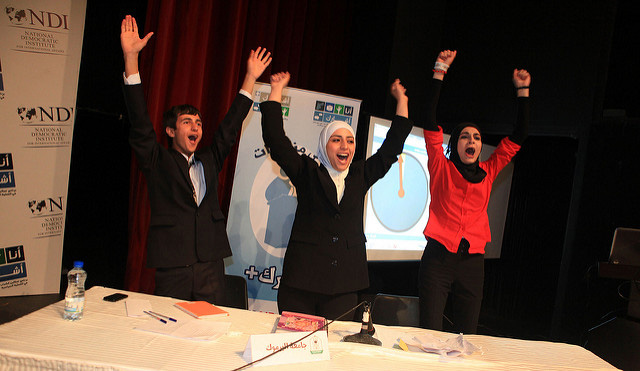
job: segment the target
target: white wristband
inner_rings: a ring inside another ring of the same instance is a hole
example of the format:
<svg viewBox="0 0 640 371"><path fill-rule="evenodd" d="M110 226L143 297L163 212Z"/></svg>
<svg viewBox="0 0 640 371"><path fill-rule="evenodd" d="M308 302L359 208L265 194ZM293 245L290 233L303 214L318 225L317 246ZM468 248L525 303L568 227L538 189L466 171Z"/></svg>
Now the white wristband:
<svg viewBox="0 0 640 371"><path fill-rule="evenodd" d="M436 61L435 65L434 66L434 70L441 71L445 72L446 73L449 67L449 65L445 64L446 63Z"/></svg>

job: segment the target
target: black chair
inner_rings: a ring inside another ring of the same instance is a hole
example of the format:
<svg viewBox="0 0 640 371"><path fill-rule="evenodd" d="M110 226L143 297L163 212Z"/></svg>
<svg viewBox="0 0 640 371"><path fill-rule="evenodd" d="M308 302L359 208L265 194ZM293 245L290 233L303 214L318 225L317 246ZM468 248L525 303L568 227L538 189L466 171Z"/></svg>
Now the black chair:
<svg viewBox="0 0 640 371"><path fill-rule="evenodd" d="M225 275L225 297L223 301L217 304L224 306L241 309L248 309L248 299L247 284L245 278L241 276L229 275Z"/></svg>
<svg viewBox="0 0 640 371"><path fill-rule="evenodd" d="M419 327L419 298L414 296L406 296L383 294L378 293L375 297L371 313L372 320L374 324L391 325L396 326Z"/></svg>

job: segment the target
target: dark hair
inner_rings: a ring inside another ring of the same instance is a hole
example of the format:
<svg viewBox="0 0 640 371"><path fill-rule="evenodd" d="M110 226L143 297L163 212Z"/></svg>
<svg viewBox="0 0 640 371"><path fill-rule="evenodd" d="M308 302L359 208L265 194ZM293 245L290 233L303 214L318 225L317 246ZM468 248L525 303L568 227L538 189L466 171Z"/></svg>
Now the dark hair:
<svg viewBox="0 0 640 371"><path fill-rule="evenodd" d="M449 140L448 144L447 153L446 153L449 158L453 160L451 157L452 153L456 157L458 157L457 150L457 143L461 133L464 128L469 127L473 127L477 129L482 137L482 132L479 127L475 124L471 122L464 122L457 125L452 131Z"/></svg>
<svg viewBox="0 0 640 371"><path fill-rule="evenodd" d="M194 115L198 115L202 120L202 116L199 110L193 106L188 104L181 105L177 105L172 107L168 110L163 113L163 117L162 122L165 129L165 134L167 126L168 127L176 130L176 124L179 116L185 114ZM173 138L166 133L169 147L172 147Z"/></svg>
<svg viewBox="0 0 640 371"><path fill-rule="evenodd" d="M185 114L194 115L198 115L202 120L202 115L198 109L191 105L185 104L181 105L177 105L172 107L163 114L163 124L164 128L170 127L171 128L176 129L176 123L179 116Z"/></svg>

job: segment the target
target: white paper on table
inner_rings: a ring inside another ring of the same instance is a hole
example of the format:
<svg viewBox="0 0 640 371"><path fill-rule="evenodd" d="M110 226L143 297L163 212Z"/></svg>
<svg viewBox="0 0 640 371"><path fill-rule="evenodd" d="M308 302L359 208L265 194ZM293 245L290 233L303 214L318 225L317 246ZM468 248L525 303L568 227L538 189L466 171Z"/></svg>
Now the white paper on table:
<svg viewBox="0 0 640 371"><path fill-rule="evenodd" d="M146 316L145 311L151 311L152 307L149 300L139 299L126 299L125 304L128 317L139 317Z"/></svg>
<svg viewBox="0 0 640 371"><path fill-rule="evenodd" d="M152 319L135 328L138 330L152 332L171 336L184 339L212 341L220 337L226 333L232 323L228 322L206 321L195 319L185 320L181 320L174 322L163 323L155 319Z"/></svg>
<svg viewBox="0 0 640 371"><path fill-rule="evenodd" d="M449 338L444 341L430 334L415 335L412 339L401 338L410 348L415 347L425 352L439 354L444 356L453 357L461 355L469 355L481 349L464 339L462 334Z"/></svg>

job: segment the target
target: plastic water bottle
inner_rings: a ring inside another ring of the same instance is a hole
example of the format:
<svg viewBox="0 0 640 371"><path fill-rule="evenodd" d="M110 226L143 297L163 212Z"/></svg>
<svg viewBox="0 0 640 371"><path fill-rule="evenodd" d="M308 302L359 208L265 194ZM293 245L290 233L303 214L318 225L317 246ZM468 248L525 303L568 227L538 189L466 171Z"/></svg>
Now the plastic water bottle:
<svg viewBox="0 0 640 371"><path fill-rule="evenodd" d="M87 274L83 269L83 261L74 261L74 268L69 271L67 275L68 279L68 285L65 296L65 300L64 319L73 321L78 320L83 318L83 314L85 298L85 289L84 285L86 280Z"/></svg>

